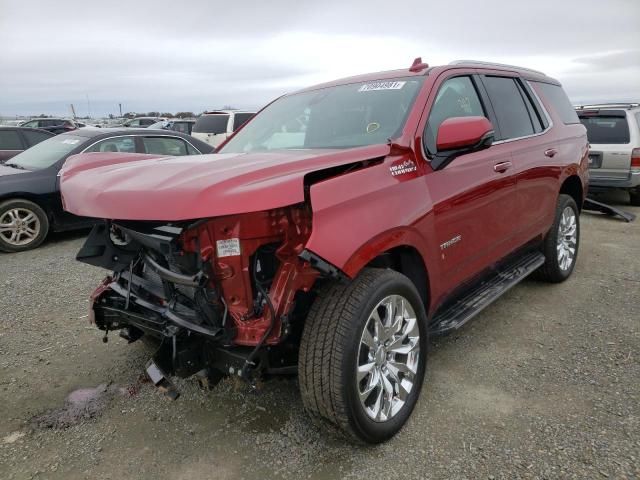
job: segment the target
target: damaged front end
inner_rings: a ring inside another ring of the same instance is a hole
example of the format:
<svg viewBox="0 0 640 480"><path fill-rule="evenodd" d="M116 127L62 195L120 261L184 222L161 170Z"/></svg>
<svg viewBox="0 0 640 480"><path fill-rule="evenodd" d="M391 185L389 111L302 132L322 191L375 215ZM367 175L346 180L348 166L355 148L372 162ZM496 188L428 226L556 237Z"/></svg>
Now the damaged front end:
<svg viewBox="0 0 640 480"><path fill-rule="evenodd" d="M184 377L203 371L236 374L248 379L263 373L295 373L297 337L301 334L302 321L312 300L312 287L320 276L319 259L304 248L311 233L311 213L305 203L284 208L184 222L105 221L95 227L77 256L78 260L114 271L91 295L90 319L105 333L120 329L120 335L132 343L143 336L155 338L159 345L150 374L155 383L163 381L153 369Z"/></svg>

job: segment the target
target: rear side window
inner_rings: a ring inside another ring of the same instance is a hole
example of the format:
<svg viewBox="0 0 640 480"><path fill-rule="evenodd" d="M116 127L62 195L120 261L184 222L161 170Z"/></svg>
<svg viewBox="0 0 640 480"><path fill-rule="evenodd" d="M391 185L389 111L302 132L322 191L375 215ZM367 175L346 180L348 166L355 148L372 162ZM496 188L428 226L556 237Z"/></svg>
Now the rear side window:
<svg viewBox="0 0 640 480"><path fill-rule="evenodd" d="M428 121L425 129L424 140L427 151L431 154L436 153L436 141L438 129L443 121L449 118L455 117L478 116L486 116L474 85L469 76L461 76L448 79L441 86L430 112Z"/></svg>
<svg viewBox="0 0 640 480"><path fill-rule="evenodd" d="M237 130L237 129L252 117L254 115L251 113L235 113L234 118L233 131Z"/></svg>
<svg viewBox="0 0 640 480"><path fill-rule="evenodd" d="M38 131L34 131L24 130L22 133L30 147L51 137L51 135Z"/></svg>
<svg viewBox="0 0 640 480"><path fill-rule="evenodd" d="M630 132L626 116L622 110L620 115L613 115L605 113L599 114L579 115L580 122L586 127L588 140L591 144L626 144L630 142Z"/></svg>
<svg viewBox="0 0 640 480"><path fill-rule="evenodd" d="M568 98L561 86L539 82L534 82L544 97L553 107L560 117L564 124L576 124L580 122L574 108Z"/></svg>
<svg viewBox="0 0 640 480"><path fill-rule="evenodd" d="M116 137L112 138L108 138L99 142L84 151L89 152L102 152L113 153L117 152L122 153L136 153L135 141L133 137Z"/></svg>
<svg viewBox="0 0 640 480"><path fill-rule="evenodd" d="M501 135L500 140L524 137L535 133L530 113L524 100L519 86L514 78L507 77L485 76L483 82L485 86L498 121Z"/></svg>
<svg viewBox="0 0 640 480"><path fill-rule="evenodd" d="M193 128L193 132L198 133L202 133L221 134L227 132L227 126L229 118L229 114L214 114L210 115L203 115L198 118Z"/></svg>
<svg viewBox="0 0 640 480"><path fill-rule="evenodd" d="M23 150L23 146L19 135L16 131L12 130L0 130L0 150Z"/></svg>
<svg viewBox="0 0 640 480"><path fill-rule="evenodd" d="M187 155L186 143L182 139L170 137L144 137L143 142L146 153L155 154L177 156Z"/></svg>

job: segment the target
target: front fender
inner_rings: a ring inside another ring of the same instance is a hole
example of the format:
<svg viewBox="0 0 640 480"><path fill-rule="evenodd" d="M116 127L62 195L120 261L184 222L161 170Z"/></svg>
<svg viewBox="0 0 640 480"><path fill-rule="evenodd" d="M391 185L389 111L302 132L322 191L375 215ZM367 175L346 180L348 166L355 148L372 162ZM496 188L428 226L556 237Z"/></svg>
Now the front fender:
<svg viewBox="0 0 640 480"><path fill-rule="evenodd" d="M394 176L390 169L406 158L388 159L377 165L329 179L313 185L310 190L310 197L313 214L312 233L306 245L307 248L352 278L370 261L381 253L397 246L411 246L417 249L427 264L429 251L438 251L429 245L430 240L422 236L419 232L432 231L432 204L422 172L416 171Z"/></svg>

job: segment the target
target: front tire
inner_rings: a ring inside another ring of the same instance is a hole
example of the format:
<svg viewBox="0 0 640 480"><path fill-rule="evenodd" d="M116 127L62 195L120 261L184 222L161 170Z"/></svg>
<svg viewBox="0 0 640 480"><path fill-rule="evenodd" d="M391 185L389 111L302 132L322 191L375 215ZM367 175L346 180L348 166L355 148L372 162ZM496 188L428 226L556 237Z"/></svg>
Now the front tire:
<svg viewBox="0 0 640 480"><path fill-rule="evenodd" d="M31 201L20 199L13 199L0 203L0 251L9 252L18 252L33 249L40 245L46 237L49 229L49 223L48 218L44 210L39 206Z"/></svg>
<svg viewBox="0 0 640 480"><path fill-rule="evenodd" d="M427 319L423 303L415 287L408 278L394 271L381 269L366 269L349 284L333 282L320 290L306 321L301 341L299 360L299 383L304 406L313 418L324 420L350 438L363 443L379 443L389 439L399 431L408 419L416 403L422 386L427 356Z"/></svg>
<svg viewBox="0 0 640 480"><path fill-rule="evenodd" d="M579 211L573 197L562 193L558 198L555 215L554 223L544 239L543 250L545 257L545 262L538 272L538 277L543 280L554 283L564 282L573 272L578 254L580 235Z"/></svg>

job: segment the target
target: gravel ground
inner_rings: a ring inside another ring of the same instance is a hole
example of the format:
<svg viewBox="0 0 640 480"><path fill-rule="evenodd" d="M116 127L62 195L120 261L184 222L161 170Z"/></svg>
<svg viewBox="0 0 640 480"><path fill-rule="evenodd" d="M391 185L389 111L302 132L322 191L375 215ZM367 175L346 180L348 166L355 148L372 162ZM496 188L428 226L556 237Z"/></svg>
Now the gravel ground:
<svg viewBox="0 0 640 480"><path fill-rule="evenodd" d="M162 396L140 375L150 354L142 344L127 345L115 335L104 345L101 332L87 325L87 297L105 272L73 260L83 241L83 233L55 235L37 251L0 256L0 479L72 479L311 478L554 479L640 478L640 322L638 303L640 290L639 221L630 224L586 212L582 217L582 245L574 277L559 286L527 281L519 285L458 332L433 341L426 382L417 407L407 426L391 442L375 447L355 447L315 429L303 414L295 378L269 381L255 391L228 379L209 392L200 389L193 380L177 381L183 395L174 403ZM604 200L619 203L624 197L610 196ZM640 208L623 207L640 215Z"/></svg>

